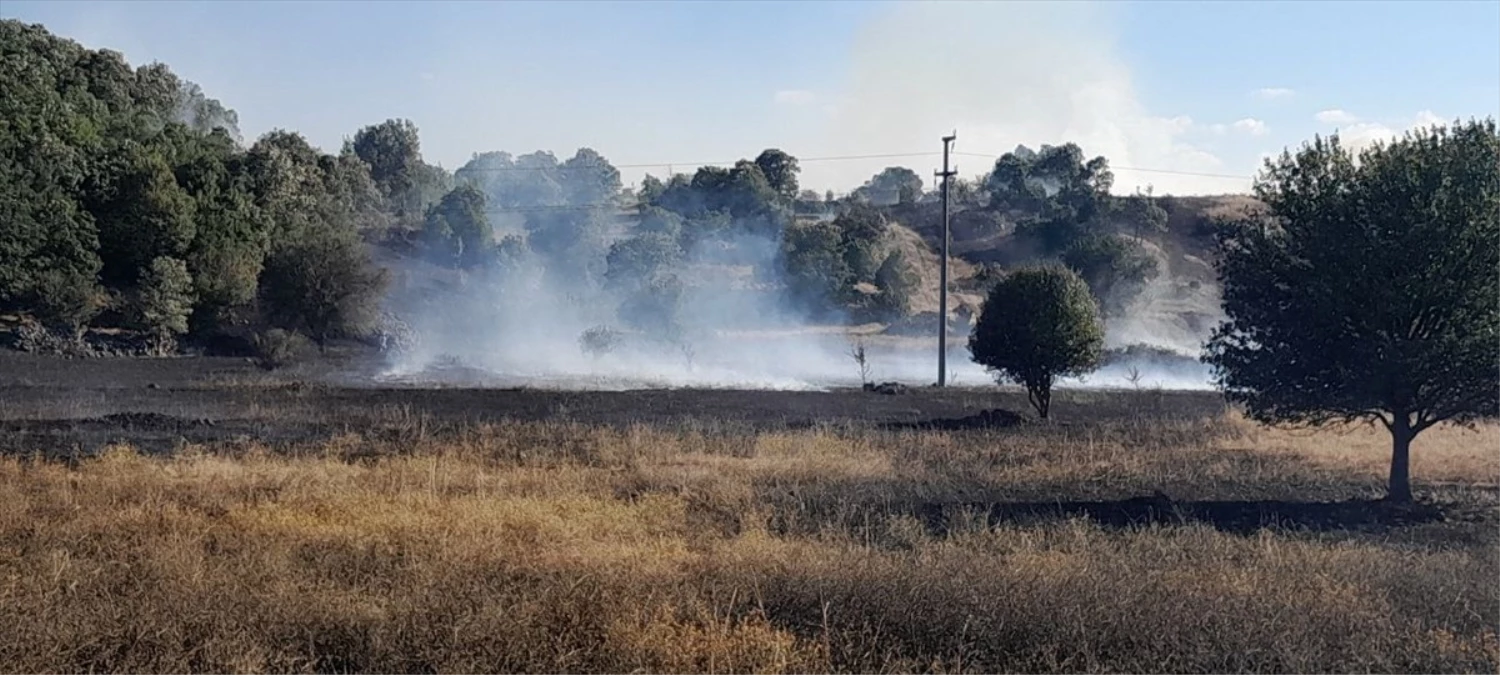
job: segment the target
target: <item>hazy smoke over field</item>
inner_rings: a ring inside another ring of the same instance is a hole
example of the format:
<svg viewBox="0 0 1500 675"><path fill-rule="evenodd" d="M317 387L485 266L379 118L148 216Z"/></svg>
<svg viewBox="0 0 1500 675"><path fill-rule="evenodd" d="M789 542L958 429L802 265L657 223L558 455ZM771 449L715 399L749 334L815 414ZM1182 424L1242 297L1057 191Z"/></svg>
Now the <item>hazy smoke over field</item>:
<svg viewBox="0 0 1500 675"><path fill-rule="evenodd" d="M869 379L921 386L937 381L936 337L931 333L923 337L851 336L837 315L814 318L787 298L777 259L779 242L767 236L743 233L725 240L695 246L672 271L683 282L671 329L659 308L605 278L607 242L560 261L526 251L504 264L461 274L421 262L404 262L390 305L420 332L418 345L397 358L387 376L396 380L477 385L607 389L671 386L802 389L860 385L861 372L850 352L857 340L866 346ZM1208 385L1206 371L1190 359L1198 350L1188 325L1177 325L1181 332L1164 340L1152 336L1174 322L1171 303L1145 294L1139 304L1140 313L1110 324L1110 346L1148 342L1168 349L1108 364L1081 381L1066 381L1059 386L1201 388ZM949 336L948 379L957 386L987 385L994 379L969 358L964 334ZM603 327L592 346L584 336Z"/></svg>
<svg viewBox="0 0 1500 675"><path fill-rule="evenodd" d="M860 369L848 353L852 342L835 317L813 318L787 300L776 257L780 242L770 235L742 234L728 247L696 246L674 272L682 282L676 333L653 324L652 308L603 278L609 244L634 233L612 230L604 240L573 251L566 263L529 253L525 260L442 286L446 273L413 265L410 287L393 297L393 305L422 332L422 344L394 365L392 377L473 378L492 383L601 388L639 386L814 387L859 384ZM1128 68L1109 40L1112 8L1104 3L1001 3L906 3L884 7L858 32L847 80L831 91L781 91L776 105L823 111L828 127L805 151L813 155L861 154L876 149L934 148L940 135L957 128L959 151L996 153L1027 144L1077 142L1088 156L1103 155L1116 165L1192 171L1222 170L1216 158L1184 141L1191 120L1156 116L1144 109L1134 93ZM1108 347L1151 344L1165 350L1109 363L1077 385L1207 388L1208 372L1194 360L1217 315L1217 295L1169 273L1157 278L1124 315L1108 322ZM870 378L924 386L937 380L935 324L925 338L867 337ZM1118 173L1114 192L1128 192L1150 180L1162 192L1235 191L1245 186L1212 178ZM803 185L846 191L870 178L872 168L860 163L808 162L802 168ZM969 359L965 334L949 338L949 378L961 386L992 383L992 377ZM996 157L958 157L962 175L973 176L989 169ZM620 332L595 334L610 348L589 353L579 340L599 326ZM917 159L912 168L925 178L932 167Z"/></svg>

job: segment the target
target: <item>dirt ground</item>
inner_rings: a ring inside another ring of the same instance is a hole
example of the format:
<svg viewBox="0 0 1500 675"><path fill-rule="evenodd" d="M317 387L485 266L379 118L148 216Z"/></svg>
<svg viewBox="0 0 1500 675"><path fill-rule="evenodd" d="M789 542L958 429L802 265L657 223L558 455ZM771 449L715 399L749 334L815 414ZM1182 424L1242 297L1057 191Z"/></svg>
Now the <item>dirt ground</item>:
<svg viewBox="0 0 1500 675"><path fill-rule="evenodd" d="M241 358L73 359L0 353L0 449L9 452L89 453L112 441L127 441L156 452L178 445L248 437L272 443L307 441L346 431L418 424L440 428L509 421L538 421L588 424L690 427L719 432L817 427L984 429L1034 424L1035 418L1021 390L993 387L946 388L913 387L895 395L848 389L817 392L708 389L649 389L625 391L566 391L545 389L393 386L371 380L372 364L345 353L285 372L265 373ZM1215 393L1070 391L1055 394L1052 425L1060 428L1102 420L1204 418L1224 411L1222 399Z"/></svg>

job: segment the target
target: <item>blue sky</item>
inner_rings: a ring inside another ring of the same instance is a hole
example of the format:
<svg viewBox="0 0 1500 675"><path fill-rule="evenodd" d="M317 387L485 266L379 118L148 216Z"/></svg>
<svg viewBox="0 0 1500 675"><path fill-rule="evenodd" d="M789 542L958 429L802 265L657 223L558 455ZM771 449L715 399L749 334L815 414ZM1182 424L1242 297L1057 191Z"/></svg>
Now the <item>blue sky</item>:
<svg viewBox="0 0 1500 675"><path fill-rule="evenodd" d="M1335 130L1361 144L1436 119L1500 116L1500 2L1046 2L865 3L833 0L794 2L362 2L108 2L4 0L0 16L34 22L91 47L121 50L133 65L160 60L238 112L247 137L280 127L299 131L329 151L361 126L393 117L411 118L422 130L425 156L452 169L479 151L549 149L563 156L590 145L618 164L673 163L676 171L692 170L692 162L733 160L774 145L805 158L938 151L940 135L958 130L961 173L972 176L1014 145L1073 141L1117 164L1117 190L1147 184L1177 194L1242 190L1249 179L1186 175L1196 173L1249 177L1265 155ZM905 164L930 177L938 157L804 162L803 183L811 188L848 190L887 164ZM626 169L627 180L638 180L644 169Z"/></svg>

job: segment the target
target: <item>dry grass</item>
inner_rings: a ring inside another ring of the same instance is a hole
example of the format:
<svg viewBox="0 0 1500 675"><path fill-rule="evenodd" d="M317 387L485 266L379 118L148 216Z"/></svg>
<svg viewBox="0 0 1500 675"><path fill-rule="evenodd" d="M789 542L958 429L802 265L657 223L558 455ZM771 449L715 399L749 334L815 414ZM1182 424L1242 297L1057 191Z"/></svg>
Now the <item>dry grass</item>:
<svg viewBox="0 0 1500 675"><path fill-rule="evenodd" d="M0 669L12 671L637 671L1364 671L1495 672L1500 666L1500 605L1493 582L1500 573L1491 522L1469 526L1479 543L1437 544L1401 537L1266 530L1244 537L1196 524L1113 529L1078 519L998 527L961 513L938 535L902 505L980 500L1124 498L1159 488L1180 499L1348 498L1379 488L1386 449L1371 429L1313 435L1263 430L1236 420L1165 425L1108 425L1028 434L793 432L747 435L536 424L479 426L438 441L410 416L400 433L352 434L282 453L249 442L151 458L121 447L76 465L11 458L0 462ZM1496 482L1500 426L1477 431L1434 430L1416 443L1417 476L1455 484L1444 495L1492 504L1494 495L1475 485Z"/></svg>

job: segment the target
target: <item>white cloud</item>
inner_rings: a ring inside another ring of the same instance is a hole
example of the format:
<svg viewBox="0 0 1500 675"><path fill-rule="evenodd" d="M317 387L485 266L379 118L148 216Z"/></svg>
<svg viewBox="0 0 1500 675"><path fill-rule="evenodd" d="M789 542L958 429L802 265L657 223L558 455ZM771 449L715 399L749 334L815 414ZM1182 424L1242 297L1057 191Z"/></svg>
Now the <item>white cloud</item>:
<svg viewBox="0 0 1500 675"><path fill-rule="evenodd" d="M1272 100L1289 98L1295 95L1295 91L1289 88L1275 87L1262 88L1252 92L1252 96L1259 99L1266 100Z"/></svg>
<svg viewBox="0 0 1500 675"><path fill-rule="evenodd" d="M1341 142L1344 146L1356 152L1369 147L1377 142L1387 142L1397 139L1405 132L1430 126L1434 123L1443 123L1445 119L1430 110L1424 110L1417 113L1409 124L1402 128L1397 128L1378 122L1361 122L1339 128L1337 132Z"/></svg>
<svg viewBox="0 0 1500 675"><path fill-rule="evenodd" d="M1209 129L1212 134L1221 136L1226 134L1228 130L1229 126L1221 123L1216 123L1209 126Z"/></svg>
<svg viewBox="0 0 1500 675"><path fill-rule="evenodd" d="M862 161L808 163L803 166L802 181L813 187L858 185L886 166L900 164L910 167L930 183L931 170L940 167L941 136L956 129L958 152L957 163L960 174L968 178L988 170L997 156L1022 144L1035 148L1043 144L1077 143L1088 156L1106 156L1117 175L1115 190L1126 194L1150 182L1162 193L1191 194L1236 192L1248 189L1251 181L1134 170L1221 174L1223 162L1209 150L1188 139L1199 127L1191 118L1148 110L1137 94L1128 64L1114 48L1107 3L998 3L896 3L887 6L861 28L853 44L848 79L838 91L839 117L829 123L817 146L817 154L839 155L878 152L934 152L934 156ZM953 64L989 63L982 76ZM1035 53L1051 53L1045 68L1035 67ZM1024 32L1003 29L1024 24ZM996 31L1005 31L1005 39L995 39Z"/></svg>
<svg viewBox="0 0 1500 675"><path fill-rule="evenodd" d="M1314 117L1319 122L1325 124L1344 125L1360 122L1358 117L1346 111L1339 109L1330 109L1318 112Z"/></svg>
<svg viewBox="0 0 1500 675"><path fill-rule="evenodd" d="M1424 110L1417 113L1413 127L1430 127L1434 125L1439 125L1448 124L1448 120L1430 110Z"/></svg>
<svg viewBox="0 0 1500 675"><path fill-rule="evenodd" d="M1268 133L1268 128L1264 121L1253 118L1244 118L1233 123L1233 126L1236 130L1241 131L1253 136L1262 136Z"/></svg>
<svg viewBox="0 0 1500 675"><path fill-rule="evenodd" d="M805 90L792 89L776 91L773 96L773 100L777 105L796 106L800 106L809 104L815 101L817 97L813 92Z"/></svg>

